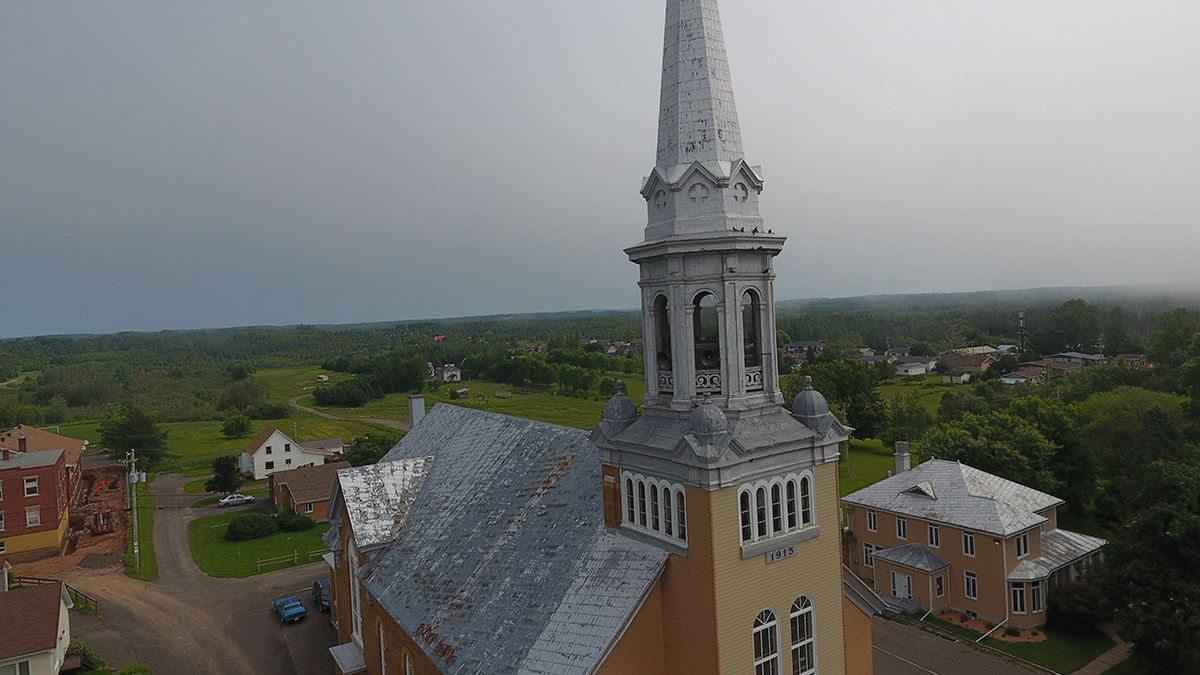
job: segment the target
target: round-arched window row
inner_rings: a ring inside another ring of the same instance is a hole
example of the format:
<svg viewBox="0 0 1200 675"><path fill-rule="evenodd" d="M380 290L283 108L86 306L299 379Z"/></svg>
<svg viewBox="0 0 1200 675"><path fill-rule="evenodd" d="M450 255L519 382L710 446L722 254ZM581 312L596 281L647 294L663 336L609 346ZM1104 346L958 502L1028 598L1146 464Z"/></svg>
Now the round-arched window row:
<svg viewBox="0 0 1200 675"><path fill-rule="evenodd" d="M687 532L686 505L683 486L677 484L624 471L622 473L623 527L628 527L678 542L687 543Z"/></svg>
<svg viewBox="0 0 1200 675"><path fill-rule="evenodd" d="M740 531L743 544L788 533L812 526L816 522L812 490L813 479L810 471L739 486Z"/></svg>

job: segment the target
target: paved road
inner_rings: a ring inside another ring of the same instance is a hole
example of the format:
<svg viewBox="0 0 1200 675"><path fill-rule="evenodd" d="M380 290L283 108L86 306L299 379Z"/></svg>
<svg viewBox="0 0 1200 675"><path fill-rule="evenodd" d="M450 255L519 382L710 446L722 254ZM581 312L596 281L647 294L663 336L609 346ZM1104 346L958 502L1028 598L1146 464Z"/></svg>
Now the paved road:
<svg viewBox="0 0 1200 675"><path fill-rule="evenodd" d="M324 561L241 579L211 579L199 571L192 560L186 534L188 521L216 510L189 507L199 496L181 492L185 479L177 474L157 477L151 486L158 506L154 527L155 547L161 576L153 583L125 577L121 568L101 570L73 569L63 576L67 582L100 599L103 622L85 621L73 631L76 638L89 642L111 666L121 667L134 663L147 663L155 673L232 673L327 674L333 671L333 662L327 650L336 643L336 632L329 622L329 615L316 612L309 599L312 581L329 573ZM309 608L309 618L297 624L281 625L270 607L272 599L288 593L297 593Z"/></svg>
<svg viewBox="0 0 1200 675"><path fill-rule="evenodd" d="M294 408L308 412L327 419L336 420L344 420L368 422L404 431L408 431L412 428L409 422L389 419L377 418L355 417L343 417L335 415L304 406L299 404L298 401L311 396L311 394L306 394L289 399L288 404Z"/></svg>
<svg viewBox="0 0 1200 675"><path fill-rule="evenodd" d="M975 649L921 628L876 616L872 621L872 639L874 654L874 669L876 673L891 675L978 675L982 673L989 675L1028 675L1031 671L1005 661L996 656Z"/></svg>

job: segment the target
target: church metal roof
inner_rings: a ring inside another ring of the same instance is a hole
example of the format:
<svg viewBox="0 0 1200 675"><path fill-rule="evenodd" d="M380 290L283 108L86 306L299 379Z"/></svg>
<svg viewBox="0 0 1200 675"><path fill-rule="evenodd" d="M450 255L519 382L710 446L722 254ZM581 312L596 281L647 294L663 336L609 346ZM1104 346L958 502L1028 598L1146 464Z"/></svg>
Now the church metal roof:
<svg viewBox="0 0 1200 675"><path fill-rule="evenodd" d="M662 550L609 533L603 523L600 465L596 448L580 430L443 404L435 406L377 466L426 461L426 472L401 525L392 529L390 546L378 552L360 573L367 590L445 673L591 673L610 651L658 579L669 555ZM386 468L375 476L386 481Z"/></svg>

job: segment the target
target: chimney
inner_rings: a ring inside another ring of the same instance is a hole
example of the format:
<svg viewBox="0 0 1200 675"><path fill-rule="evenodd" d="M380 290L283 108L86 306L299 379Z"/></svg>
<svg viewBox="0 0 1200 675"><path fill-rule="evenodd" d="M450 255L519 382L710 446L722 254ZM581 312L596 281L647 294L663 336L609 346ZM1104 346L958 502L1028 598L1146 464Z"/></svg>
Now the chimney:
<svg viewBox="0 0 1200 675"><path fill-rule="evenodd" d="M425 403L424 396L420 394L408 396L410 422L410 428L415 427L418 422L422 419L425 413Z"/></svg>
<svg viewBox="0 0 1200 675"><path fill-rule="evenodd" d="M895 470L897 475L903 472L908 471L911 467L911 457L909 451L909 442L905 441L897 441L895 444Z"/></svg>
<svg viewBox="0 0 1200 675"><path fill-rule="evenodd" d="M27 450L27 446L26 437L23 435L18 438L18 452L25 453Z"/></svg>

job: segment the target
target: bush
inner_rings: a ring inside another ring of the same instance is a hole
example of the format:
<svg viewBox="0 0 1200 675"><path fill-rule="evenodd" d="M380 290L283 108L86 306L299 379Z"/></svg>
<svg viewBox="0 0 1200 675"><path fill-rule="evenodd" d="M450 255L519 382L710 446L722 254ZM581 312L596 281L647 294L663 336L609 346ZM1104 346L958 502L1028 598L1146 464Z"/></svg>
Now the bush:
<svg viewBox="0 0 1200 675"><path fill-rule="evenodd" d="M1095 625L1105 618L1102 607L1102 598L1099 588L1086 582L1072 582L1052 590L1047 599L1047 624L1065 631L1080 634L1090 633L1095 630Z"/></svg>
<svg viewBox="0 0 1200 675"><path fill-rule="evenodd" d="M312 529L316 524L310 517L296 513L290 508L284 508L278 514L275 519L279 529L283 531L294 532Z"/></svg>
<svg viewBox="0 0 1200 675"><path fill-rule="evenodd" d="M236 517L229 523L224 536L228 541L245 541L269 536L277 531L278 527L274 519L260 511L251 511Z"/></svg>
<svg viewBox="0 0 1200 675"><path fill-rule="evenodd" d="M1020 637L1020 629L1013 626L1008 626L1005 631L1008 636L1013 637Z"/></svg>
<svg viewBox="0 0 1200 675"><path fill-rule="evenodd" d="M143 664L134 664L117 671L117 675L152 675L151 669L147 666Z"/></svg>

